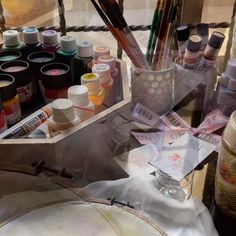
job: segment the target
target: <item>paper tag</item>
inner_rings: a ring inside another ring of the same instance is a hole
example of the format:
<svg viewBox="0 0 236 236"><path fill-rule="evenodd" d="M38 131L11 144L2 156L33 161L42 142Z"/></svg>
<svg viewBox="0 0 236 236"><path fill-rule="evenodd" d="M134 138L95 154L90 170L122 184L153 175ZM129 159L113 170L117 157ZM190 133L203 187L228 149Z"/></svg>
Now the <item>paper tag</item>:
<svg viewBox="0 0 236 236"><path fill-rule="evenodd" d="M132 113L132 117L139 121L143 122L151 126L153 126L158 123L159 119L160 121L160 116L159 116L155 113L149 109L139 103L137 103Z"/></svg>
<svg viewBox="0 0 236 236"><path fill-rule="evenodd" d="M199 134L197 137L203 140L216 146L217 148L214 150L217 152L219 151L219 147L221 142L221 137L220 135L212 134Z"/></svg>
<svg viewBox="0 0 236 236"><path fill-rule="evenodd" d="M206 116L204 120L198 128L198 130L202 131L200 132L211 133L223 127L227 124L228 120L228 117L225 117L220 110L219 111L218 109L211 112L207 115Z"/></svg>
<svg viewBox="0 0 236 236"><path fill-rule="evenodd" d="M189 134L184 134L181 138L177 139L174 143L168 146L164 150L160 152L155 162L152 162L152 164L161 170L169 175L176 180L179 181L182 179L192 170L206 158L209 154L215 150L216 146L214 145L199 139Z"/></svg>
<svg viewBox="0 0 236 236"><path fill-rule="evenodd" d="M131 150L133 151L127 152L116 157L114 159L118 164L125 172L131 176L138 176L144 174L149 174L155 171L156 169L155 167L149 164L149 162L151 162L155 160L158 153L157 149L156 149L155 145L151 144L150 144Z"/></svg>

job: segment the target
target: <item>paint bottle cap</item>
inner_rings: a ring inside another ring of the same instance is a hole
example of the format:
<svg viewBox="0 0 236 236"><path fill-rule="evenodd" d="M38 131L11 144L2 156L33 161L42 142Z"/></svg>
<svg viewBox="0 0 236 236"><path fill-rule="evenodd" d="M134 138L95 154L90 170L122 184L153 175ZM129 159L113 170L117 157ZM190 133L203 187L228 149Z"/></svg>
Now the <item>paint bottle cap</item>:
<svg viewBox="0 0 236 236"><path fill-rule="evenodd" d="M19 32L15 30L6 30L8 31L4 31L3 34L4 45L8 47L18 46L20 43Z"/></svg>
<svg viewBox="0 0 236 236"><path fill-rule="evenodd" d="M221 48L222 45L224 41L225 37L225 35L224 34L220 32L214 31L211 36L208 42L208 45L212 47L213 48L217 49Z"/></svg>
<svg viewBox="0 0 236 236"><path fill-rule="evenodd" d="M202 40L201 36L197 35L198 34L195 34L191 35L188 41L187 49L191 52L198 52L200 50L202 42Z"/></svg>
<svg viewBox="0 0 236 236"><path fill-rule="evenodd" d="M104 55L110 55L110 49L108 47L102 46L96 46L94 49L94 59L97 60L98 60L98 57Z"/></svg>
<svg viewBox="0 0 236 236"><path fill-rule="evenodd" d="M73 104L81 106L87 106L89 104L88 93L88 88L86 86L82 85L77 85L70 87L68 90L68 97L71 101L72 99Z"/></svg>
<svg viewBox="0 0 236 236"><path fill-rule="evenodd" d="M228 60L225 72L223 74L231 79L236 80L236 58L232 58Z"/></svg>
<svg viewBox="0 0 236 236"><path fill-rule="evenodd" d="M197 24L197 30L196 28L197 34L199 34L201 36L207 36L208 38L209 32L209 25L205 23L199 23L201 24Z"/></svg>
<svg viewBox="0 0 236 236"><path fill-rule="evenodd" d="M100 75L100 80L101 84L108 83L111 81L111 73L110 66L106 64L94 64L92 68L92 72L97 74Z"/></svg>
<svg viewBox="0 0 236 236"><path fill-rule="evenodd" d="M62 36L60 42L60 46L62 51L69 52L73 52L77 50L76 41L75 37L67 35L66 36Z"/></svg>
<svg viewBox="0 0 236 236"><path fill-rule="evenodd" d="M45 30L47 31L43 31L42 34L42 38L43 44L48 45L54 45L58 44L58 35L56 31L54 30Z"/></svg>
<svg viewBox="0 0 236 236"><path fill-rule="evenodd" d="M231 115L224 131L224 133L223 137L229 144L235 148L236 148L236 111L234 111Z"/></svg>
<svg viewBox="0 0 236 236"><path fill-rule="evenodd" d="M85 85L88 89L88 92L89 96L96 96L100 93L101 89L100 80L100 76L98 74L94 73L87 73L83 75L82 74L81 81L81 85Z"/></svg>
<svg viewBox="0 0 236 236"><path fill-rule="evenodd" d="M183 41L187 41L189 39L190 33L189 27L186 25L182 25L178 27L177 26L176 33L178 41L182 42Z"/></svg>
<svg viewBox="0 0 236 236"><path fill-rule="evenodd" d="M93 46L92 42L88 41L83 41L84 42L80 42L78 45L78 53L79 57L93 57Z"/></svg>
<svg viewBox="0 0 236 236"><path fill-rule="evenodd" d="M73 120L75 116L74 112L73 105L72 101L68 99L56 99L51 103L52 113L52 117L55 122L68 122L73 121Z"/></svg>
<svg viewBox="0 0 236 236"><path fill-rule="evenodd" d="M2 99L2 101L7 101L13 98L17 95L16 85L15 84L15 80L13 76L6 74L0 74L0 92Z"/></svg>
<svg viewBox="0 0 236 236"><path fill-rule="evenodd" d="M23 39L25 44L36 44L40 42L39 36L39 32L37 28L35 27L30 27L23 30Z"/></svg>
<svg viewBox="0 0 236 236"><path fill-rule="evenodd" d="M103 56L99 56L98 59L98 63L105 64L109 65L112 73L115 72L116 68L116 62L115 58L110 55L101 55Z"/></svg>

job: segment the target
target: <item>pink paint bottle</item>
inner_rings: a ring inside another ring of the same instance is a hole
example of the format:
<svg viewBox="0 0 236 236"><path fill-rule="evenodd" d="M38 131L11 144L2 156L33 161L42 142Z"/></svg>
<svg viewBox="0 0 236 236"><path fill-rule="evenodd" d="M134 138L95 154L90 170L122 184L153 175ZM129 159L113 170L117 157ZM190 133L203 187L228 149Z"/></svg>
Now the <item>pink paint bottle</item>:
<svg viewBox="0 0 236 236"><path fill-rule="evenodd" d="M42 32L42 49L43 51L47 51L55 53L59 50L60 46L58 38L58 35L56 31L54 30L47 30Z"/></svg>
<svg viewBox="0 0 236 236"><path fill-rule="evenodd" d="M72 84L70 69L68 65L61 63L49 63L51 64L47 64L41 68L41 73L42 83L44 90L44 95L43 93L44 101L47 104L58 98L67 98L67 91L68 89Z"/></svg>

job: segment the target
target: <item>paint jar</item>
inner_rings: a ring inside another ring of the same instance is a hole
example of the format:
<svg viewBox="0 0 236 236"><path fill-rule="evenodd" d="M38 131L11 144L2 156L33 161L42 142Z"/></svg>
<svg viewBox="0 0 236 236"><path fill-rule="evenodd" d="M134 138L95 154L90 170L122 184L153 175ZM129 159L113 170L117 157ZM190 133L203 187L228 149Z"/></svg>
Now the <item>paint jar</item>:
<svg viewBox="0 0 236 236"><path fill-rule="evenodd" d="M54 136L54 132L63 131L76 126L80 123L80 121L79 117L75 114L72 101L68 99L58 99L54 101L53 101L51 105L52 111L52 117L48 118L47 122L49 129L50 136L52 137Z"/></svg>
<svg viewBox="0 0 236 236"><path fill-rule="evenodd" d="M68 65L61 63L49 63L51 64L47 64L41 68L42 86L43 84L44 91L43 98L44 96L44 101L46 104L58 98L67 98L67 91L69 87L70 87L72 83L70 73L70 69Z"/></svg>
<svg viewBox="0 0 236 236"><path fill-rule="evenodd" d="M3 107L2 99L1 98L1 93L0 96L0 133L5 132L3 131L7 130L7 122L5 114Z"/></svg>
<svg viewBox="0 0 236 236"><path fill-rule="evenodd" d="M6 116L8 126L11 126L20 121L21 117L21 112L19 96L18 96L15 83L15 80L13 76L6 74L0 74L0 91L3 104L3 108Z"/></svg>
<svg viewBox="0 0 236 236"><path fill-rule="evenodd" d="M72 72L73 84L81 85L80 84L80 79L83 74L90 73L93 65L93 45L91 42L87 41L83 41L78 44L78 51L76 55L73 60L72 65Z"/></svg>
<svg viewBox="0 0 236 236"><path fill-rule="evenodd" d="M23 30L23 40L25 44L24 53L23 57L24 56L26 59L28 56L28 55L34 52L41 51L42 49L42 45L40 41L39 34L39 32L37 28L35 27L30 27Z"/></svg>
<svg viewBox="0 0 236 236"><path fill-rule="evenodd" d="M42 32L42 49L43 51L47 51L55 53L59 50L60 46L58 39L58 35L56 31L52 30L47 30Z"/></svg>
<svg viewBox="0 0 236 236"><path fill-rule="evenodd" d="M196 69L199 63L200 55L200 51L202 42L202 38L198 35L196 34L192 34L194 35L191 35L188 41L187 47L185 51L183 62L184 67L187 69Z"/></svg>
<svg viewBox="0 0 236 236"><path fill-rule="evenodd" d="M30 54L27 59L28 59L31 69L34 81L35 87L35 94L37 94L37 97L43 97L44 91L42 83L42 78L40 70L43 66L49 63L52 63L55 59L55 54L51 52L41 51L37 52L35 52Z"/></svg>
<svg viewBox="0 0 236 236"><path fill-rule="evenodd" d="M7 62L15 60L19 60L21 57L21 52L19 51L0 51L0 65L4 63L5 62Z"/></svg>
<svg viewBox="0 0 236 236"><path fill-rule="evenodd" d="M60 44L60 48L57 52L56 54L56 58L57 62L64 63L71 67L72 60L75 56L77 53L77 48L76 41L75 37L67 35L62 37L61 36Z"/></svg>
<svg viewBox="0 0 236 236"><path fill-rule="evenodd" d="M111 73L110 66L106 64L95 64L92 68L92 72L97 74L100 76L100 80L101 86L104 90L105 92L105 98L103 102L103 104L109 107L111 107L115 102L115 91L113 86L114 84L114 82L111 76Z"/></svg>
<svg viewBox="0 0 236 236"><path fill-rule="evenodd" d="M98 58L101 56L106 55L110 55L110 49L108 47L102 46L98 46L94 47L94 62L97 63L98 63Z"/></svg>
<svg viewBox="0 0 236 236"><path fill-rule="evenodd" d="M81 85L85 85L88 89L89 100L93 102L93 103L96 107L101 105L103 102L105 97L105 93L103 88L101 86L100 81L100 77L98 74L92 73L87 73L83 75L82 74L81 81Z"/></svg>
<svg viewBox="0 0 236 236"><path fill-rule="evenodd" d="M187 46L189 37L190 35L190 31L189 26L185 25L180 25L182 26L177 27L176 32L178 47L178 51L180 56L183 57Z"/></svg>
<svg viewBox="0 0 236 236"><path fill-rule="evenodd" d="M3 32L3 43L2 50L16 50L20 51L24 49L25 45L20 41L19 32L15 30L8 30Z"/></svg>
<svg viewBox="0 0 236 236"><path fill-rule="evenodd" d="M12 75L15 79L16 88L19 95L21 105L26 105L30 104L33 100L33 85L32 83L33 79L29 69L29 64L25 61L19 60L15 60L17 61L7 62L3 63L0 68L2 72Z"/></svg>
<svg viewBox="0 0 236 236"><path fill-rule="evenodd" d="M95 115L95 106L90 100L89 102L88 93L88 89L86 86L80 85L76 85L71 87L68 89L68 97L73 103L75 112L79 117L81 121L82 121L86 120Z"/></svg>

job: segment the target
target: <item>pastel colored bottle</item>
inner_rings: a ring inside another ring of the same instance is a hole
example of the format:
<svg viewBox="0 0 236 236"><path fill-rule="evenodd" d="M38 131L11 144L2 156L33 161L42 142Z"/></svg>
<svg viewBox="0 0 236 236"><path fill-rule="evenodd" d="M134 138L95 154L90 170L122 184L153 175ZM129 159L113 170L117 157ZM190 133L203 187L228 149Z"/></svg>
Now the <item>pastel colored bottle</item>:
<svg viewBox="0 0 236 236"><path fill-rule="evenodd" d="M46 30L42 32L42 49L43 51L47 51L55 53L59 50L60 46L58 38L58 35L56 31L52 30Z"/></svg>
<svg viewBox="0 0 236 236"><path fill-rule="evenodd" d="M57 51L56 56L56 60L59 62L64 63L71 67L72 60L77 53L77 48L76 41L75 37L67 35L66 36L62 36L60 40L60 49Z"/></svg>
<svg viewBox="0 0 236 236"><path fill-rule="evenodd" d="M94 47L94 62L97 63L98 63L98 58L101 56L106 55L110 55L110 49L108 47L102 46L98 46Z"/></svg>
<svg viewBox="0 0 236 236"><path fill-rule="evenodd" d="M115 91L113 85L114 85L114 81L111 76L111 73L110 66L106 64L95 64L92 68L92 72L97 74L100 76L100 80L101 86L104 90L105 92L105 98L103 102L106 106L111 107L115 102Z"/></svg>
<svg viewBox="0 0 236 236"><path fill-rule="evenodd" d="M93 45L91 42L87 41L83 41L78 44L78 51L73 60L72 65L72 72L73 84L76 85L80 85L80 79L83 74L90 73L91 71L91 69L94 63L93 60Z"/></svg>
<svg viewBox="0 0 236 236"><path fill-rule="evenodd" d="M15 50L22 51L24 49L25 45L25 44L20 41L19 32L15 30L8 30L3 32L3 43L2 50Z"/></svg>
<svg viewBox="0 0 236 236"><path fill-rule="evenodd" d="M76 126L81 122L79 118L75 113L73 108L73 104L71 100L67 99L55 99L51 104L52 112L52 116L47 119L47 123L49 128L49 132L51 137L55 135L54 134L58 132L63 131Z"/></svg>
<svg viewBox="0 0 236 236"><path fill-rule="evenodd" d="M82 121L86 120L95 115L95 104L94 106L93 102L89 101L88 93L88 89L86 86L80 85L74 85L68 89L68 97L73 103L75 112L79 117L81 121Z"/></svg>
<svg viewBox="0 0 236 236"><path fill-rule="evenodd" d="M28 55L34 52L41 51L42 49L42 45L40 41L39 32L37 28L35 27L30 27L23 30L23 40L25 44L25 47L23 53L23 55L26 59Z"/></svg>
<svg viewBox="0 0 236 236"><path fill-rule="evenodd" d="M103 102L105 97L105 93L103 88L101 86L100 81L100 77L98 74L94 73L87 73L81 76L81 85L85 85L88 89L89 100L92 101L96 108L100 106Z"/></svg>

